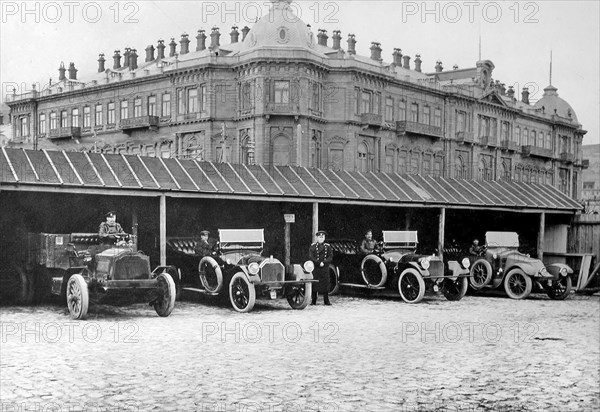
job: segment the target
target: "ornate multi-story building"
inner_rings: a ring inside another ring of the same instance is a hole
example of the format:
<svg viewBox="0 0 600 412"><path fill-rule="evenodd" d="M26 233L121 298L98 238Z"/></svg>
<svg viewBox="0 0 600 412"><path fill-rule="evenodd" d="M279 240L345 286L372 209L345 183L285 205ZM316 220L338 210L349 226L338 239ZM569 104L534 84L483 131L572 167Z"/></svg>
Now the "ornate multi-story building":
<svg viewBox="0 0 600 412"><path fill-rule="evenodd" d="M105 54L99 56L97 73L79 77L73 62L66 68L61 64L58 81L41 90L7 96L14 137L8 145L16 147L107 152L271 165L295 164L309 167L422 174L488 180L513 180L551 184L576 199L580 190L582 163L581 142L585 132L570 105L558 96L555 86L545 87L543 97L531 105L527 88L520 91L492 79L494 64L488 60L479 60L473 68L445 70L439 60L431 73L422 72L422 57L405 55L397 48L393 50L391 63L384 62L380 43L371 43L369 58L356 54L356 36L349 34L343 51L341 31L333 30L331 42L325 29L316 34L299 19L293 19L288 1L274 3L270 12L250 28L231 28L229 44L221 44L221 32L215 27L208 33L199 29L194 50L190 50L190 36L183 34L178 45L173 38L167 46L162 40L145 48L145 60L141 62L135 49L115 50L111 69L105 67Z"/></svg>

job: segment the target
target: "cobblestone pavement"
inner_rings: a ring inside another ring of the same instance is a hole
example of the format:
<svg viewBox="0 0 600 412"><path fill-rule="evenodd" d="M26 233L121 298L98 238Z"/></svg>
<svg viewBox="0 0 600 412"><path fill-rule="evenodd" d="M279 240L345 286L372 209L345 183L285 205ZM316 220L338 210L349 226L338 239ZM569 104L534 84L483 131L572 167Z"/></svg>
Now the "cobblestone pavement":
<svg viewBox="0 0 600 412"><path fill-rule="evenodd" d="M459 302L450 302L434 295L413 306L397 300L334 296L332 307L310 306L305 311L292 311L285 302L258 303L254 312L239 315L227 307L198 298L178 303L170 318L159 318L148 305L113 306L99 305L91 307L88 321L71 321L66 310L54 303L33 307L1 307L0 400L2 411L154 410L207 411L474 411L495 410L586 411L599 410L600 384L600 297L576 297L559 303L540 296L523 301L494 297L467 296Z"/></svg>

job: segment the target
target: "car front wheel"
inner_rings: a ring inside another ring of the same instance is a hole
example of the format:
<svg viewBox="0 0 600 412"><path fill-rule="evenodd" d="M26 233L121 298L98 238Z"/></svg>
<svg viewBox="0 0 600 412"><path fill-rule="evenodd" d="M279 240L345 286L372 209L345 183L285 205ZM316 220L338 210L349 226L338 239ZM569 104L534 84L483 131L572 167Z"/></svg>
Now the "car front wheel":
<svg viewBox="0 0 600 412"><path fill-rule="evenodd" d="M572 287L572 279L568 276L564 276L566 277L561 277L557 280L552 282L551 286L547 287L547 293L550 298L554 300L562 300L566 299L569 295L571 291Z"/></svg>
<svg viewBox="0 0 600 412"><path fill-rule="evenodd" d="M251 311L255 303L256 297L256 292L254 286L249 281L243 272L237 272L232 278L229 285L229 292L231 304L236 311L243 313Z"/></svg>
<svg viewBox="0 0 600 412"><path fill-rule="evenodd" d="M507 274L505 278L504 283L505 290L508 296L513 299L524 299L531 293L532 289L532 282L531 278L527 275L520 269L511 269Z"/></svg>
<svg viewBox="0 0 600 412"><path fill-rule="evenodd" d="M66 295L67 297L67 305L72 318L78 320L82 320L86 319L89 306L89 296L87 284L83 276L79 274L75 274L68 279Z"/></svg>
<svg viewBox="0 0 600 412"><path fill-rule="evenodd" d="M398 282L398 288L401 298L407 303L418 303L423 299L425 290L425 284L421 275L414 269L405 269L400 276Z"/></svg>
<svg viewBox="0 0 600 412"><path fill-rule="evenodd" d="M292 285L292 289L287 297L288 302L292 308L297 310L301 310L307 307L312 295L312 283L306 282Z"/></svg>
<svg viewBox="0 0 600 412"><path fill-rule="evenodd" d="M157 276L158 283L157 290L157 297L153 304L155 310L159 316L166 317L170 315L175 306L176 294L176 287L173 278L168 273L164 272Z"/></svg>
<svg viewBox="0 0 600 412"><path fill-rule="evenodd" d="M471 268L471 276L469 280L471 287L475 290L479 290L489 283L492 277L492 268L490 263L486 260L480 259L473 264Z"/></svg>
<svg viewBox="0 0 600 412"><path fill-rule="evenodd" d="M452 301L458 301L462 299L465 295L467 291L468 285L468 281L466 277L460 277L454 280L452 279L444 279L442 287L442 291L447 300Z"/></svg>

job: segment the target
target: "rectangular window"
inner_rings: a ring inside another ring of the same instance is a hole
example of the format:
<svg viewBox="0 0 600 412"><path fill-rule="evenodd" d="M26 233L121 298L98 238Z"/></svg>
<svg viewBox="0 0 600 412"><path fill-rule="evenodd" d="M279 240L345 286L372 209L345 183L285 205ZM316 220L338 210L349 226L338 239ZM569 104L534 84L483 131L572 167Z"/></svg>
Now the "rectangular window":
<svg viewBox="0 0 600 412"><path fill-rule="evenodd" d="M246 82L242 84L241 93L241 109L244 110L250 109L251 91L249 82Z"/></svg>
<svg viewBox="0 0 600 412"><path fill-rule="evenodd" d="M405 121L406 119L406 102L404 101L400 101L399 104L398 109L399 107L399 113L398 120L401 121Z"/></svg>
<svg viewBox="0 0 600 412"><path fill-rule="evenodd" d="M141 117L142 115L142 99L140 98L136 98L134 101L134 117Z"/></svg>
<svg viewBox="0 0 600 412"><path fill-rule="evenodd" d="M103 108L102 104L97 104L95 108L95 125L98 126L102 125L103 123L102 116L103 118Z"/></svg>
<svg viewBox="0 0 600 412"><path fill-rule="evenodd" d="M361 95L361 113L371 113L371 93L366 91L363 91Z"/></svg>
<svg viewBox="0 0 600 412"><path fill-rule="evenodd" d="M433 167L432 160L432 155L430 154L424 154L423 157L423 174L427 175L431 175L432 173L432 165Z"/></svg>
<svg viewBox="0 0 600 412"><path fill-rule="evenodd" d="M63 128L63 127L67 127L68 121L67 116L67 112L66 110L62 110L60 114L60 127Z"/></svg>
<svg viewBox="0 0 600 412"><path fill-rule="evenodd" d="M318 83L313 83L312 98L312 109L316 111L321 111L321 85Z"/></svg>
<svg viewBox="0 0 600 412"><path fill-rule="evenodd" d="M552 149L552 142L551 135L552 134L548 133L546 135L546 148L548 149Z"/></svg>
<svg viewBox="0 0 600 412"><path fill-rule="evenodd" d="M77 109L72 109L72 121L71 123L72 127L79 127L79 109L75 108Z"/></svg>
<svg viewBox="0 0 600 412"><path fill-rule="evenodd" d="M355 112L356 114L360 114L361 112L362 102L361 97L362 99L362 94L360 89L359 88L355 88L355 101L356 105L355 108Z"/></svg>
<svg viewBox="0 0 600 412"><path fill-rule="evenodd" d="M177 105L178 111L176 112L180 115L186 113L185 106L184 90L180 88L177 92Z"/></svg>
<svg viewBox="0 0 600 412"><path fill-rule="evenodd" d="M46 114L40 114L39 119L39 134L44 134L47 132L46 119Z"/></svg>
<svg viewBox="0 0 600 412"><path fill-rule="evenodd" d="M373 113L376 114L380 114L381 96L381 94L379 93L374 93L373 109Z"/></svg>
<svg viewBox="0 0 600 412"><path fill-rule="evenodd" d="M290 100L290 85L289 81L274 81L274 102L277 104L289 104Z"/></svg>
<svg viewBox="0 0 600 412"><path fill-rule="evenodd" d="M188 89L188 113L196 113L199 111L198 108L198 91L197 87L192 89Z"/></svg>
<svg viewBox="0 0 600 412"><path fill-rule="evenodd" d="M91 107L87 106L85 108L84 106L83 117L83 126L84 128L88 128L91 127Z"/></svg>
<svg viewBox="0 0 600 412"><path fill-rule="evenodd" d="M25 137L29 136L29 118L26 116L25 116L20 119L20 128L19 133L20 131L20 137Z"/></svg>
<svg viewBox="0 0 600 412"><path fill-rule="evenodd" d="M516 145L520 145L522 144L521 139L521 130L520 126L517 126L515 130L514 139L514 141L518 144Z"/></svg>
<svg viewBox="0 0 600 412"><path fill-rule="evenodd" d="M170 94L165 92L162 96L162 101L161 116L166 117L170 117L171 115L171 101Z"/></svg>
<svg viewBox="0 0 600 412"><path fill-rule="evenodd" d="M55 130L57 127L57 116L56 112L51 112L50 115L50 130Z"/></svg>
<svg viewBox="0 0 600 412"><path fill-rule="evenodd" d="M149 116L155 116L157 115L156 110L156 96L149 96L148 98L148 102L147 111Z"/></svg>
<svg viewBox="0 0 600 412"><path fill-rule="evenodd" d="M462 112L458 112L457 115L457 131L461 132L465 132L466 130L466 113Z"/></svg>
<svg viewBox="0 0 600 412"><path fill-rule="evenodd" d="M423 109L423 119L422 119L424 124L429 125L430 123L430 108L429 106L425 106Z"/></svg>
<svg viewBox="0 0 600 412"><path fill-rule="evenodd" d="M109 104L108 102L108 112L107 110L108 116L108 124L115 124L116 120L115 111L115 104L114 102L110 102Z"/></svg>
<svg viewBox="0 0 600 412"><path fill-rule="evenodd" d="M395 160L396 152L393 150L387 150L386 155L386 161L385 159L386 165L386 172L389 173L394 173L395 171Z"/></svg>
<svg viewBox="0 0 600 412"><path fill-rule="evenodd" d="M208 110L207 90L207 89L205 85L201 85L203 86L200 86L200 111L203 112L209 111Z"/></svg>
<svg viewBox="0 0 600 412"><path fill-rule="evenodd" d="M489 136L495 138L497 137L497 119L493 118L492 120L491 118L490 132Z"/></svg>
<svg viewBox="0 0 600 412"><path fill-rule="evenodd" d="M524 146L530 145L529 138L529 131L526 129L524 129L523 134L523 138L522 145L526 145Z"/></svg>
<svg viewBox="0 0 600 412"><path fill-rule="evenodd" d="M501 139L504 141L508 141L509 137L509 124L506 122L502 122L501 125Z"/></svg>
<svg viewBox="0 0 600 412"><path fill-rule="evenodd" d="M120 111L120 119L126 119L129 117L128 102L127 100L123 100L122 102L121 100Z"/></svg>
<svg viewBox="0 0 600 412"><path fill-rule="evenodd" d="M437 127L441 127L442 126L441 117L441 109L437 108L436 108L434 112L434 121L433 125Z"/></svg>
<svg viewBox="0 0 600 412"><path fill-rule="evenodd" d="M394 103L393 98L389 97L386 98L386 99L385 120L388 121L393 122L394 120Z"/></svg>
<svg viewBox="0 0 600 412"><path fill-rule="evenodd" d="M410 120L411 122L418 123L419 121L419 105L416 103L412 103L411 105Z"/></svg>

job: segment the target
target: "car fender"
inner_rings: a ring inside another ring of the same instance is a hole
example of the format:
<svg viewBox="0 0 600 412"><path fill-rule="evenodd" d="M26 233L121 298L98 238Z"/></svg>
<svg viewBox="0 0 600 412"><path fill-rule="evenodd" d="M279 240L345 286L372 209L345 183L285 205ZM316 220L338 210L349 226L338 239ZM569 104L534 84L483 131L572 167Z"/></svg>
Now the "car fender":
<svg viewBox="0 0 600 412"><path fill-rule="evenodd" d="M294 264L290 266L292 266L292 270L289 277L290 280L310 280L314 279L313 273L311 272L306 272L301 264Z"/></svg>
<svg viewBox="0 0 600 412"><path fill-rule="evenodd" d="M422 277L429 277L429 271L424 269L420 266L418 262L408 262L407 266L408 266L415 269L420 273ZM401 272L405 270L407 268L403 268Z"/></svg>
<svg viewBox="0 0 600 412"><path fill-rule="evenodd" d="M452 278L456 278L461 275L466 275L470 274L470 270L468 269L463 268L461 264L457 261L452 260L448 261L448 269L452 274Z"/></svg>
<svg viewBox="0 0 600 412"><path fill-rule="evenodd" d="M69 279L75 274L81 273L82 271L86 271L89 269L85 266L80 266L82 267L71 267L65 270L65 271L62 277L60 296L65 296L66 298L66 290ZM53 293L57 293L54 290ZM88 281L88 279L84 280Z"/></svg>
<svg viewBox="0 0 600 412"><path fill-rule="evenodd" d="M513 263L513 265L505 270L504 270L503 274L503 278L505 277L507 273L514 269L518 269L522 270L524 274L530 277L534 277L538 274L534 267L525 263Z"/></svg>
<svg viewBox="0 0 600 412"><path fill-rule="evenodd" d="M547 266L546 265L546 269L553 277L557 278L560 274L560 270L564 268L567 270L567 275L571 275L574 273L573 269L569 266L565 264L561 263L553 263Z"/></svg>
<svg viewBox="0 0 600 412"><path fill-rule="evenodd" d="M229 277L231 277L236 273L240 272L244 273L244 274L249 282L254 284L255 283L260 283L261 280L259 275L253 275L249 273L248 268L248 267L244 265L239 265L241 266L236 266L234 271L232 271L232 276Z"/></svg>

